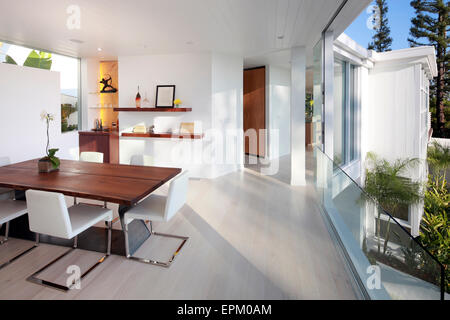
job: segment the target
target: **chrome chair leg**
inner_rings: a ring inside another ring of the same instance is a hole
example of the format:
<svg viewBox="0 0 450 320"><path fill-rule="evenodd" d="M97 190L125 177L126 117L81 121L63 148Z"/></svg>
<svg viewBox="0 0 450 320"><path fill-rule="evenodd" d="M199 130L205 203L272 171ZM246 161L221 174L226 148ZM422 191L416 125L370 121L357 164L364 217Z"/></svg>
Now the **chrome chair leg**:
<svg viewBox="0 0 450 320"><path fill-rule="evenodd" d="M38 278L37 275L39 274L61 259L77 249L78 237L77 235L74 239L73 247L68 250L40 269L27 278L27 281L37 284L66 292L73 288L76 284L76 280L73 281L71 285L67 286L62 285ZM106 254L102 257L93 265L86 271L81 275L79 281L83 280L88 274L108 258L110 254L111 248L111 224L109 224L108 233L107 246L107 250ZM36 242L36 247L40 238L37 235Z"/></svg>
<svg viewBox="0 0 450 320"><path fill-rule="evenodd" d="M115 217L117 218L113 218L111 222L112 226L113 225L118 221L120 220L120 217ZM105 225L108 226L108 224L109 223L105 222Z"/></svg>
<svg viewBox="0 0 450 320"><path fill-rule="evenodd" d="M181 243L174 253L173 253L171 257L167 262L163 262L145 258L138 257L130 255L129 251L128 230L128 226L126 223L124 232L125 236L125 243L126 255L127 259L129 259L148 264L155 265L168 268L172 263L183 247L189 238L189 237L178 236L174 235L159 233L153 231L152 221L149 222L149 228L146 223L146 225L149 230L151 235L173 238L180 239Z"/></svg>
<svg viewBox="0 0 450 320"><path fill-rule="evenodd" d="M124 237L125 235L125 244L126 258L130 258L129 247L128 229L128 224L125 224Z"/></svg>
<svg viewBox="0 0 450 320"><path fill-rule="evenodd" d="M10 223L9 221L5 223L5 235L3 239L3 240L0 241L0 245L1 245L7 242L8 241L9 231L9 227Z"/></svg>
<svg viewBox="0 0 450 320"><path fill-rule="evenodd" d="M108 257L111 253L111 247L112 231L112 221L108 222L108 234L107 251L107 255Z"/></svg>
<svg viewBox="0 0 450 320"><path fill-rule="evenodd" d="M37 242L31 247L25 250L7 261L0 265L0 269L4 268L5 267L10 264L24 255L28 253L34 249L38 246L38 234L36 234L36 236ZM5 228L5 236L4 240L0 242L0 245L2 245L8 241L9 231L9 222L7 222Z"/></svg>

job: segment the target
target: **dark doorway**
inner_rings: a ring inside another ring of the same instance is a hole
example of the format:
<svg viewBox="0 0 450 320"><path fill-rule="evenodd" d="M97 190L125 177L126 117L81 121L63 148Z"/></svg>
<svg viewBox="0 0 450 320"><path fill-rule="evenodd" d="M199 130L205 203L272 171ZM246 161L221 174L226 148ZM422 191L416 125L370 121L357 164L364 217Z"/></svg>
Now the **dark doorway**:
<svg viewBox="0 0 450 320"><path fill-rule="evenodd" d="M257 140L256 154L254 154L255 148L251 148L250 145L251 139L244 137L245 145L245 154L261 157L265 157L266 153L265 147L266 138L265 134L262 134L260 130L266 129L266 118L265 114L266 94L265 90L266 82L265 67L256 68L248 69L244 70L244 83L243 87L244 93L244 105L243 109L244 111L243 120L244 132L250 129L256 130Z"/></svg>

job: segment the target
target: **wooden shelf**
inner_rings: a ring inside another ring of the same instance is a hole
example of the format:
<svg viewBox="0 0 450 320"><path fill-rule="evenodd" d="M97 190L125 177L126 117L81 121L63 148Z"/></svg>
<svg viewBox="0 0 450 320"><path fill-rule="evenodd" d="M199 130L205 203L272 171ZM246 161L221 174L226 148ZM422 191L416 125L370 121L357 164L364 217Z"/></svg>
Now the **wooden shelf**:
<svg viewBox="0 0 450 320"><path fill-rule="evenodd" d="M182 134L162 133L122 133L121 137L128 137L149 138L166 138L170 139L174 138L181 139L202 139L204 136L204 134Z"/></svg>
<svg viewBox="0 0 450 320"><path fill-rule="evenodd" d="M124 107L120 107L118 108L114 108L114 111L127 112L191 112L193 108L155 108L153 107L147 108L141 107L143 108L132 108Z"/></svg>

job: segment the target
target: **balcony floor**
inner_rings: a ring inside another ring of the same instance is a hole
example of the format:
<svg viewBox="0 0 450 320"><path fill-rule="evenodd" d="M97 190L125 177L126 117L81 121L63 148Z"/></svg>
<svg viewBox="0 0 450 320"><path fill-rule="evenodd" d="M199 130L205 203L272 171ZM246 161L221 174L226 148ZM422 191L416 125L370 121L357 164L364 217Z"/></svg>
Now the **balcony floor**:
<svg viewBox="0 0 450 320"><path fill-rule="evenodd" d="M356 299L348 276L317 208L313 187L292 187L285 182L289 174L289 157L280 158L280 172L274 177L261 176L254 167L212 180L190 180L188 203L170 223L154 224L155 231L190 236L189 240L171 267L167 269L127 260L119 256L112 256L83 280L80 289L64 293L27 282L25 278L67 249L44 244L0 271L0 299ZM58 280L60 284L65 284L67 266L73 264L82 266L92 263L99 254L79 250L70 257L60 262L43 275L47 280ZM144 250L154 257L163 258L176 247L177 243L151 237L137 253L144 254ZM12 256L15 251L27 248L32 242L12 238L9 244L0 247L0 257ZM168 190L165 185L157 192L162 194ZM121 228L117 222L114 228Z"/></svg>

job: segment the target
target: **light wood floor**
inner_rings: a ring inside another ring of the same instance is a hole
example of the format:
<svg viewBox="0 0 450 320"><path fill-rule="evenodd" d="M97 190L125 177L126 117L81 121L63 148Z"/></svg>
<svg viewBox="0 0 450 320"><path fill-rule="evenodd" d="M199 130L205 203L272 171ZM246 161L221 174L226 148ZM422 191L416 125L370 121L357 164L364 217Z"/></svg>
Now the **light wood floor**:
<svg viewBox="0 0 450 320"><path fill-rule="evenodd" d="M280 173L279 178L258 175L257 170L246 169L212 180L190 180L188 203L170 223L153 225L156 231L189 236L189 240L171 267L167 269L127 260L120 256L112 256L83 280L80 289L65 293L25 281L28 276L67 249L44 244L0 271L0 299L355 299L348 276L325 227L322 217L315 204L313 187L292 187L284 182L286 174ZM78 264L83 268L97 259L101 254L77 250L74 254L61 261L41 276L65 285L65 268L71 264ZM176 242L156 237L148 240L138 253L164 259L177 246ZM12 239L7 245L0 247L0 262L33 244L25 240ZM285 158L280 169L285 171L289 168ZM157 192L164 193L168 189L164 187Z"/></svg>

